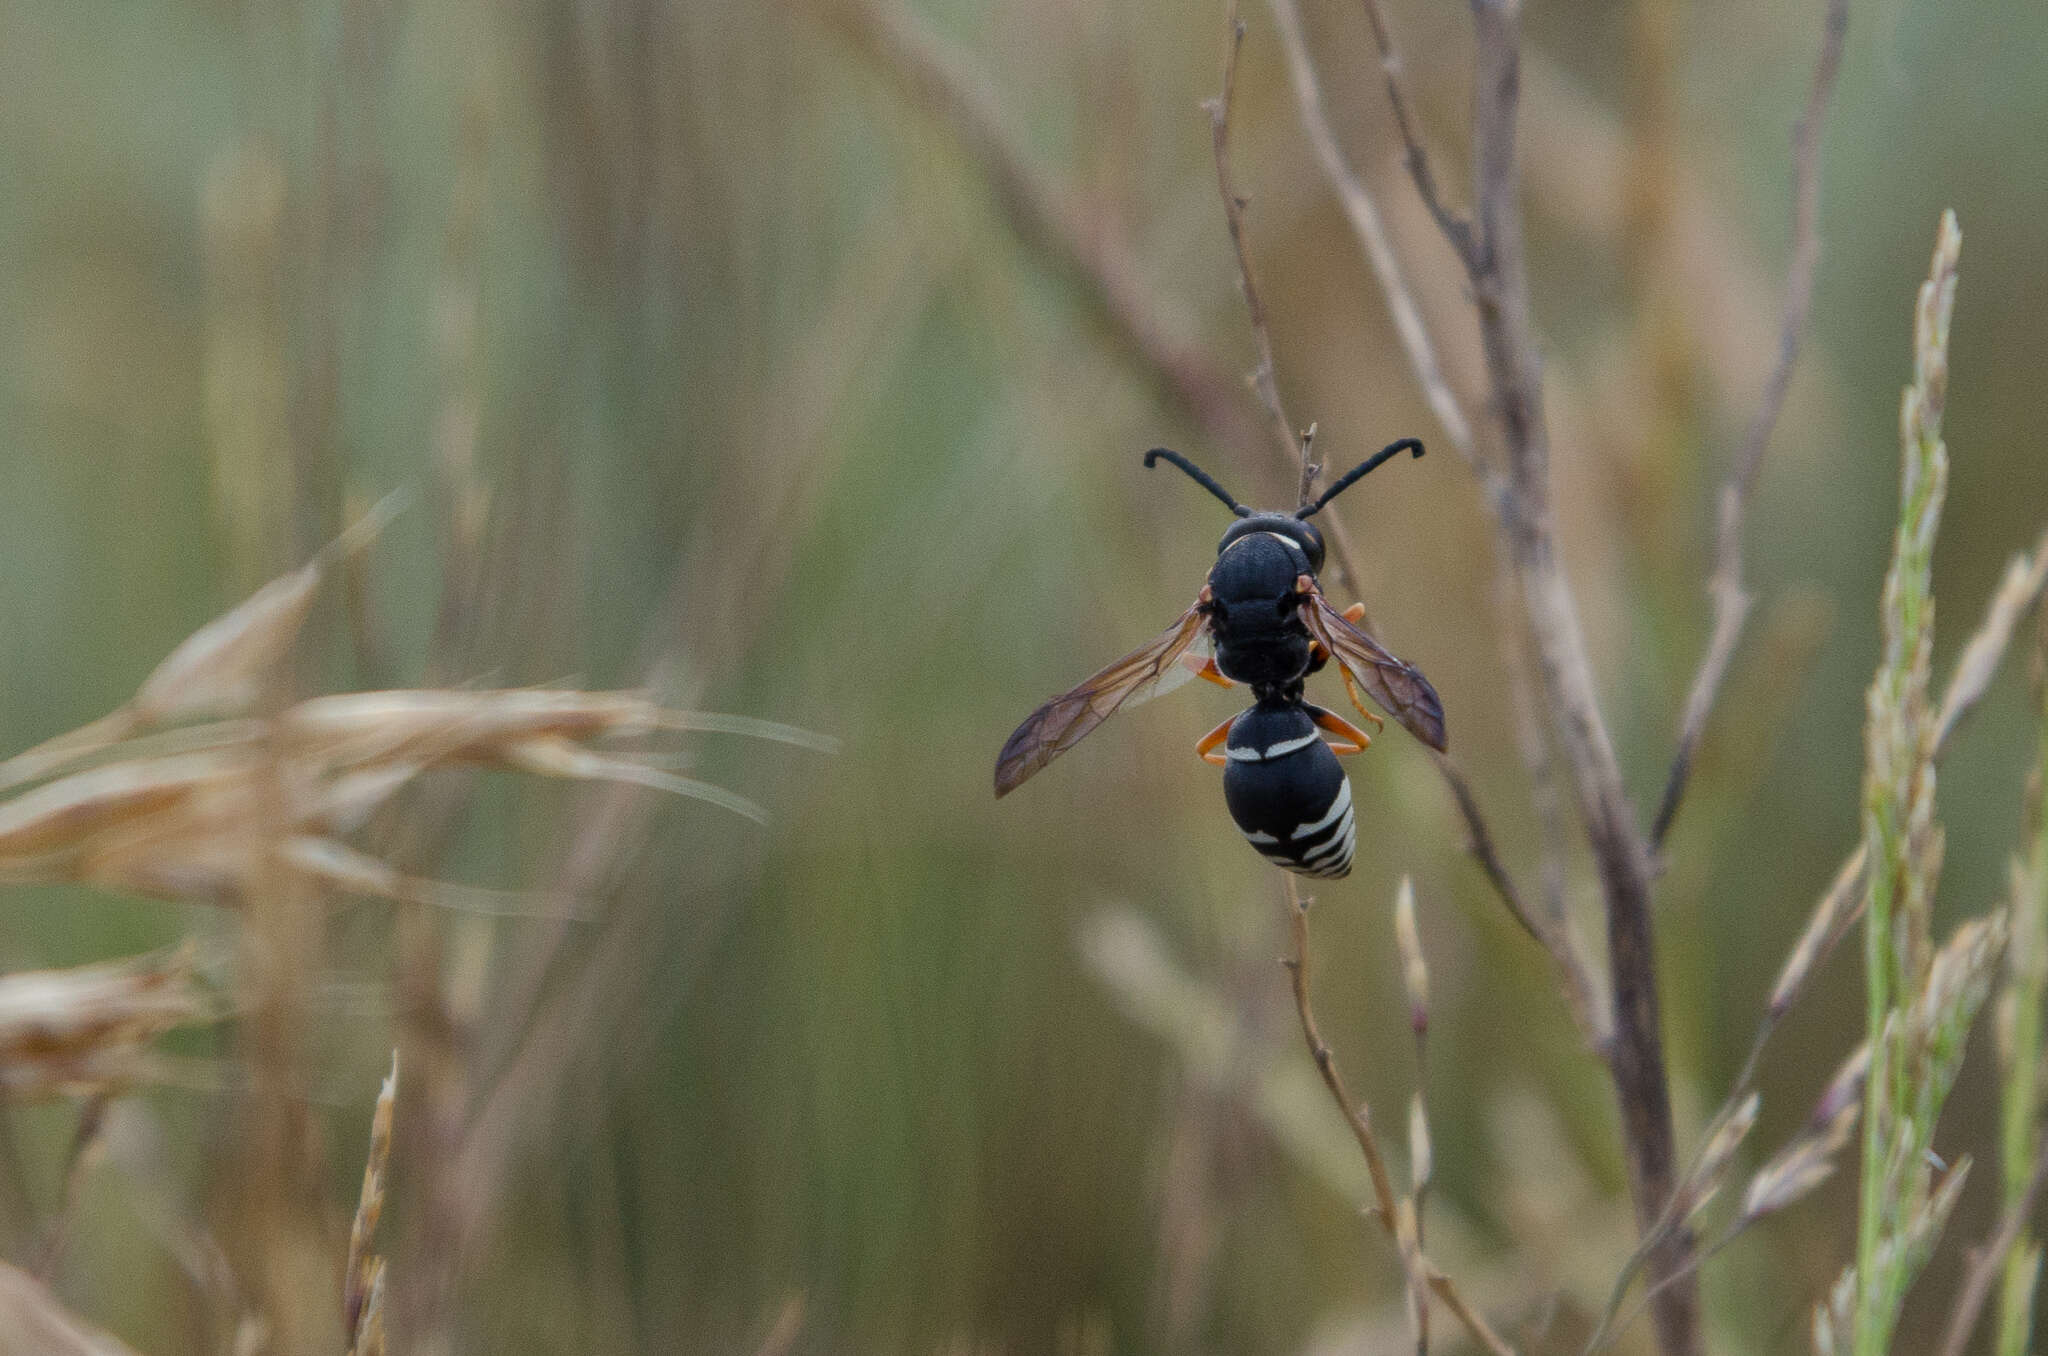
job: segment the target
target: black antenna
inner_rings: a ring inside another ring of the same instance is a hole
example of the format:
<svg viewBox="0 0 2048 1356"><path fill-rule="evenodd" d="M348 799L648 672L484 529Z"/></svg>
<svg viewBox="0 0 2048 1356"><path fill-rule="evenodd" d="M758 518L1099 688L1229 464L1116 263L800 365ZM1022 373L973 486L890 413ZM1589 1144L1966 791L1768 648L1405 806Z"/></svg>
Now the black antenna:
<svg viewBox="0 0 2048 1356"><path fill-rule="evenodd" d="M1251 516L1252 511L1239 503L1215 480L1180 454L1165 448L1154 448L1145 454L1143 459L1145 467L1152 468L1158 459L1163 458L1174 464L1231 509L1235 515L1242 518Z"/></svg>
<svg viewBox="0 0 2048 1356"><path fill-rule="evenodd" d="M1347 488L1385 462L1403 452L1412 449L1414 456L1418 459L1424 455L1424 447L1420 440L1413 438L1404 438L1389 445L1333 483L1314 503L1299 510L1294 516L1303 521L1318 512Z"/></svg>

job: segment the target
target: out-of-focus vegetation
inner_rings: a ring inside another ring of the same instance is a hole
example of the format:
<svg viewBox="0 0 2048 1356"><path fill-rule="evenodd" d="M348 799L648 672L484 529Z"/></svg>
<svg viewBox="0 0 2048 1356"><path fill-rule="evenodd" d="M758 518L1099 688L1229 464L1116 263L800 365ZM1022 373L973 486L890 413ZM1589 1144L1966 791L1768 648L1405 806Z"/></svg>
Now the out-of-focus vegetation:
<svg viewBox="0 0 2048 1356"><path fill-rule="evenodd" d="M596 920L492 919L336 901L304 961L288 1082L234 1017L164 1038L148 1087L112 1103L76 1170L77 1101L10 1105L0 1117L0 1257L50 1276L63 1304L155 1356L231 1349L241 1312L274 1306L273 1350L338 1350L349 1229L378 1080L404 1051L382 1226L394 1351L1396 1351L1406 1341L1397 1256L1357 1214L1364 1174L1292 1028L1273 873L1241 844L1191 743L1238 700L1201 684L1127 713L999 807L986 785L995 750L1025 711L1178 616L1212 559L1221 511L1188 485L1139 470L1144 447L1183 447L1251 502L1291 503L1294 480L1265 443L1212 443L1106 330L1092 298L1019 232L985 154L811 6L147 3L11 5L0 20L0 757L119 707L172 647L395 489L412 502L315 608L295 688L650 684L673 704L794 722L844 741L836 759L692 735L690 773L768 806L766 829L701 804L482 774L435 774L367 831L407 871L597 901ZM1759 600L1655 884L1667 1051L1686 1156L1748 1052L1781 960L1859 833L1862 731L1898 485L1897 407L1930 222L1952 205L1970 232L1950 359L1947 505L1933 567L1939 676L2043 512L2048 13L1881 2L1856 9L1828 132L1814 324L1750 514L1746 579ZM1521 131L1562 540L1630 794L1648 817L1706 629L1713 496L1769 368L1789 229L1787 133L1808 85L1820 5L1531 4ZM1355 1091L1397 1129L1416 1071L1389 905L1412 876L1430 971L1431 1251L1522 1351L1577 1351L1633 1240L1612 1096L1534 947L1483 885L1446 791L1415 742L1393 729L1350 767L1361 815L1357 871L1317 894L1317 1013ZM905 8L972 71L1030 160L1130 250L1175 339L1235 372L1252 363L1200 100L1215 92L1224 36L1218 6L1052 3ZM1252 7L1232 142L1288 406L1340 466L1403 434L1437 438L1375 287L1304 143L1269 15ZM1535 889L1542 846L1498 650L1490 535L1455 457L1380 472L1343 501L1377 635L1430 674L1507 858ZM1313 2L1308 32L1339 135L1380 199L1461 394L1484 388L1459 272L1408 185L1361 14ZM2003 901L2037 729L2013 662L1941 763L1938 935ZM1856 1244L1853 1170L1715 1256L1703 1274L1711 1349L1793 1352ZM0 896L0 970L62 968L198 940L199 969L231 993L237 916L76 886ZM1932 1143L1981 1164L1903 1313L1896 1351L1931 1350L1970 1244L1998 1214L1998 1060L1977 1040ZM1865 1027L1857 947L1842 948L1765 1055L1755 1147L1794 1138ZM1394 9L1428 141L1462 184L1470 42L1458 7ZM234 1146L263 1098L305 1109L279 1153L320 1170L266 1178ZM1562 882L1587 945L1601 937L1588 862L1567 857ZM296 1245L272 1249L247 1222L288 1214Z"/></svg>

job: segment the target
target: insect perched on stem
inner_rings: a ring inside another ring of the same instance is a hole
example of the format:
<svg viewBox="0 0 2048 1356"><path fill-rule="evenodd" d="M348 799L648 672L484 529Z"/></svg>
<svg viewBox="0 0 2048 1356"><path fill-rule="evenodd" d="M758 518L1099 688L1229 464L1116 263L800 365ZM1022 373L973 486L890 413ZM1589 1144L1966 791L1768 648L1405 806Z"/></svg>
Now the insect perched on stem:
<svg viewBox="0 0 2048 1356"><path fill-rule="evenodd" d="M1147 468L1164 457L1229 507L1239 520L1222 536L1217 560L1194 603L1165 634L1038 708L1013 732L996 761L995 793L1002 797L1085 737L1123 704L1150 698L1198 676L1227 687L1242 683L1251 688L1255 704L1209 732L1195 746L1204 760L1223 767L1225 802L1242 833L1269 861L1300 874L1334 878L1349 874L1357 833L1348 781L1336 757L1361 752L1372 742L1364 731L1304 698L1305 679L1336 657L1351 701L1375 728L1382 723L1361 701L1359 687L1422 742L1440 751L1447 746L1442 706L1429 681L1358 628L1363 604L1339 612L1316 583L1325 555L1323 537L1307 520L1364 475L1405 450L1422 457L1423 445L1413 438L1396 441L1339 479L1321 497L1291 513L1248 510L1184 456L1160 447L1144 455Z"/></svg>

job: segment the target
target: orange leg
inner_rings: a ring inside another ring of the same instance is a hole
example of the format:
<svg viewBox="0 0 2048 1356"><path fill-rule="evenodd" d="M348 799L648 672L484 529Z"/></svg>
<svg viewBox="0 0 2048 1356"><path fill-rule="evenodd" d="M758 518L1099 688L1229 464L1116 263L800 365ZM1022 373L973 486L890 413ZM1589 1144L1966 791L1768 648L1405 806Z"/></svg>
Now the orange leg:
<svg viewBox="0 0 2048 1356"><path fill-rule="evenodd" d="M1384 721L1367 708L1348 669L1344 669L1339 665L1348 697L1359 712L1376 730L1383 729Z"/></svg>
<svg viewBox="0 0 2048 1356"><path fill-rule="evenodd" d="M1308 706L1316 726L1338 737L1330 742L1330 747L1335 754L1342 756L1358 753L1371 746L1372 740L1365 732L1332 712L1319 707Z"/></svg>
<svg viewBox="0 0 2048 1356"><path fill-rule="evenodd" d="M1212 654L1197 663L1188 658L1182 658L1181 663L1197 676L1225 688L1233 688L1237 683L1221 673Z"/></svg>
<svg viewBox="0 0 2048 1356"><path fill-rule="evenodd" d="M1225 742L1231 726L1236 719L1234 715L1221 723L1197 742L1196 751L1204 760L1218 766L1226 766L1228 762L1227 754L1219 750Z"/></svg>

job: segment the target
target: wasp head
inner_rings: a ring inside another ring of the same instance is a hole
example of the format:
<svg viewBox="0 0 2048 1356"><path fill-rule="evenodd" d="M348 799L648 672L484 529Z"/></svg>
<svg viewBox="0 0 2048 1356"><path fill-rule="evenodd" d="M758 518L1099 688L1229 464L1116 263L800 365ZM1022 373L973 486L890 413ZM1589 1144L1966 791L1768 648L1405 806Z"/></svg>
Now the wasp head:
<svg viewBox="0 0 2048 1356"><path fill-rule="evenodd" d="M1238 541L1252 534L1267 533L1281 538L1299 548L1308 560L1308 573L1316 575L1321 573L1325 557L1325 543L1319 528L1290 514L1279 512L1258 512L1234 522L1219 542L1218 551L1220 555Z"/></svg>

